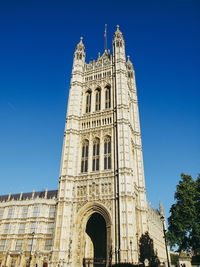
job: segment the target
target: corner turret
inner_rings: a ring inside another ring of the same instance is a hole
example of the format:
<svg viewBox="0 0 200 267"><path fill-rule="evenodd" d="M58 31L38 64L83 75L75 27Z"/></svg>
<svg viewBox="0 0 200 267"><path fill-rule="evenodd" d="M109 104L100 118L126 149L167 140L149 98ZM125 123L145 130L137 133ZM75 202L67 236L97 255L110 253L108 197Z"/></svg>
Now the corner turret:
<svg viewBox="0 0 200 267"><path fill-rule="evenodd" d="M74 61L73 65L78 64L76 63L81 64L83 62L85 62L85 47L82 41L83 39L83 37L80 37L80 42L77 44L76 49L74 53Z"/></svg>
<svg viewBox="0 0 200 267"><path fill-rule="evenodd" d="M113 47L114 54L116 55L116 59L121 59L125 60L125 44L122 32L119 29L119 25L117 25L117 29L114 34Z"/></svg>

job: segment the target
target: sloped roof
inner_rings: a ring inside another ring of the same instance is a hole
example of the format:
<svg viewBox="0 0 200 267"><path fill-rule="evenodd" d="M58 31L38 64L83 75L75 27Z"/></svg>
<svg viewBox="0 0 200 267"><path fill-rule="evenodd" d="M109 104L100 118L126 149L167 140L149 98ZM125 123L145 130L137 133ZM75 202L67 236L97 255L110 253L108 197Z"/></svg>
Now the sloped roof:
<svg viewBox="0 0 200 267"><path fill-rule="evenodd" d="M13 200L19 200L20 198L21 193L17 193L19 194L4 195L0 195L0 202L7 201L8 199ZM50 199L55 197L56 199L58 190L50 190L48 191L47 192L47 199ZM21 201L22 200L31 199L32 197L33 192L28 192L26 193L22 193ZM45 191L37 191L39 192L34 192L34 199L38 197L40 198L44 198L45 196Z"/></svg>

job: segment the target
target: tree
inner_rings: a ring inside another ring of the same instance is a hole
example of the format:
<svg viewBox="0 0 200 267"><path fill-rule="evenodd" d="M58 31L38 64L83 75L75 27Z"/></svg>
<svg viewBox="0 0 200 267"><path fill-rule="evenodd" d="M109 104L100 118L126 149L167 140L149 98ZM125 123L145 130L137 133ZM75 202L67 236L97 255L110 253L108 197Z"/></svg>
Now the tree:
<svg viewBox="0 0 200 267"><path fill-rule="evenodd" d="M144 264L145 259L148 259L149 261L149 266L156 267L160 264L160 262L155 252L154 251L153 240L149 237L149 233L147 231L146 233L142 235L139 242L140 252L140 256L139 260Z"/></svg>
<svg viewBox="0 0 200 267"><path fill-rule="evenodd" d="M167 236L169 243L171 247L177 246L180 253L182 249L183 250L188 250L192 249L196 254L200 249L200 189L200 175L195 182L193 179L190 175L185 175L183 172L181 175L181 179L178 184L176 190L174 197L176 201L176 203L172 205L170 210L171 214L168 220L168 224L169 224Z"/></svg>
<svg viewBox="0 0 200 267"><path fill-rule="evenodd" d="M194 198L195 204L195 210L196 212L192 230L191 237L192 248L196 253L200 255L200 174L199 174L195 183L195 194Z"/></svg>
<svg viewBox="0 0 200 267"><path fill-rule="evenodd" d="M179 265L178 264L179 255L178 254L170 253L171 264L175 266Z"/></svg>

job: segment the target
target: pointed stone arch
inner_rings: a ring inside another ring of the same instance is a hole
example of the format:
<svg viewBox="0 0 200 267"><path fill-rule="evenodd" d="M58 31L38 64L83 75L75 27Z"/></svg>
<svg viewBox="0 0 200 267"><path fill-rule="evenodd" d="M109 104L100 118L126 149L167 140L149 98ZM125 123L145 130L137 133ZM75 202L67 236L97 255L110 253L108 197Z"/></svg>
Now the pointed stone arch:
<svg viewBox="0 0 200 267"><path fill-rule="evenodd" d="M104 205L96 202L91 202L86 204L82 207L81 208L77 214L76 219L77 236L76 237L76 250L77 254L76 257L77 263L82 264L85 252L85 236L87 224L92 215L97 214L101 215L105 221L106 229L106 261L108 262L109 258L109 254L111 247L112 225L112 221L110 213Z"/></svg>

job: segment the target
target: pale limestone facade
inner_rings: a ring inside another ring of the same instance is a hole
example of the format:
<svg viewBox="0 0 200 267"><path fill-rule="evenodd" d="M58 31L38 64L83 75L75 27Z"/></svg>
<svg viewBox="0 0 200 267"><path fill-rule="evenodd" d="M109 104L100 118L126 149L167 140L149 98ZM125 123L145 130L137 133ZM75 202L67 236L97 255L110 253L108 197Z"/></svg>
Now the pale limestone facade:
<svg viewBox="0 0 200 267"><path fill-rule="evenodd" d="M33 246L31 250L34 256L31 260L31 265L41 267L47 264L53 267L78 267L83 266L83 262L94 261L104 263L104 265L93 264L89 266L107 266L112 262L131 262L138 263L139 255L139 237L147 231L153 239L155 248L161 261L166 261L166 255L160 216L164 215L163 210L157 211L153 210L146 201L146 197L141 139L135 76L134 69L130 59L126 60L125 51L125 43L121 32L117 26L113 41L113 54L106 50L102 56L98 55L98 59L87 64L85 60L85 47L81 39L75 50L71 80L60 173L58 193L51 198L39 197L23 200L7 200L0 203L7 210L10 205L20 210L24 206L28 205L31 214L31 208L35 205L41 206L42 214L36 218L40 231L34 235L34 241L37 245ZM20 219L19 212L15 220L4 215L0 230L0 240L8 240L3 252L0 251L1 262L10 267L13 259L15 266L26 266L28 251L26 243L31 239L30 223L33 221L31 215L25 219ZM3 228L10 221L15 230L23 221L26 225L23 237L23 245L17 253L14 243L21 237L17 232L4 235ZM56 217L51 219L48 215L48 209L51 205L56 207ZM49 251L45 250L45 239L53 240L52 246ZM53 233L47 233L48 224L56 222Z"/></svg>
<svg viewBox="0 0 200 267"><path fill-rule="evenodd" d="M54 235L56 212L57 194L57 190L53 191L35 192L30 193L0 196L0 266L28 266L31 259L31 264L33 267L37 263L38 266L44 266L49 263L51 257L52 245Z"/></svg>
<svg viewBox="0 0 200 267"><path fill-rule="evenodd" d="M146 199L141 138L134 68L129 58L126 62L125 49L125 43L121 32L118 27L113 40L113 54L105 50L104 54L88 64L85 61L85 47L81 39L75 50L74 57L68 106L61 165L58 199L58 207L52 264L56 265L61 258L64 265L75 267L82 266L84 258L104 258L107 267L112 258L112 262L138 262L138 238L148 230L155 240L155 246L162 261L166 258L160 214L153 211L148 206ZM105 224L96 223L97 231L91 226L102 217ZM105 248L101 252L97 242L104 244ZM97 235L102 231L102 238ZM99 237L96 244L95 236Z"/></svg>

